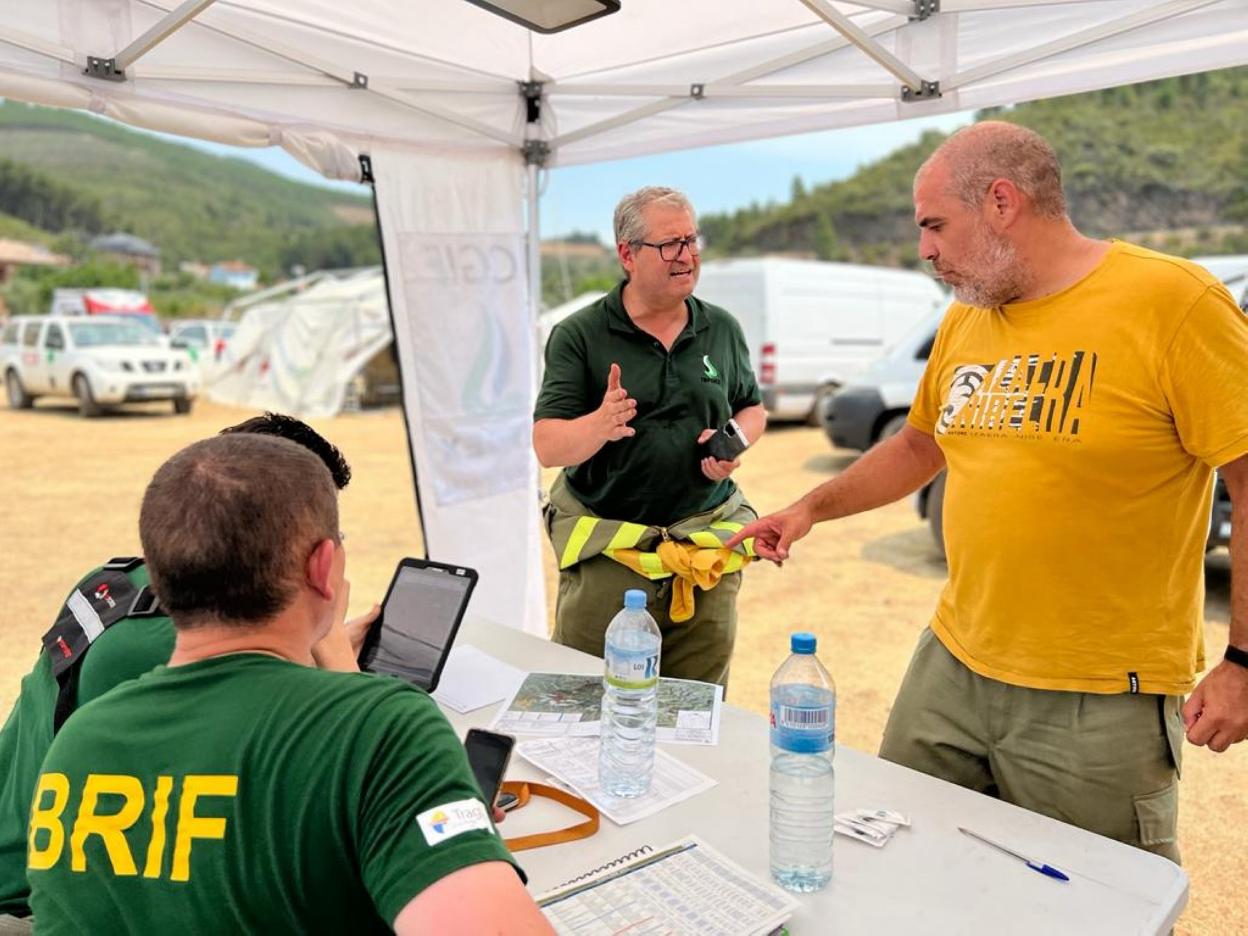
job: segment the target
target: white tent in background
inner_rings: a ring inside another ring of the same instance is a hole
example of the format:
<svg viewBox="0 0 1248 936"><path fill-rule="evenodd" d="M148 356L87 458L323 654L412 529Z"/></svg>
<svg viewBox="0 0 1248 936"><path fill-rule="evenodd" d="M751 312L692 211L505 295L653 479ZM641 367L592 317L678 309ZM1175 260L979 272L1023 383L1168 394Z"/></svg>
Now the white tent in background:
<svg viewBox="0 0 1248 936"><path fill-rule="evenodd" d="M337 414L342 408L350 384L374 356L393 341L382 269L373 269L315 274L266 292L246 305L238 326L208 384L208 395L215 401L237 406L281 412L306 418L326 418Z"/></svg>
<svg viewBox="0 0 1248 936"><path fill-rule="evenodd" d="M355 0L349 14L325 0L104 0L0 0L0 97L94 111L135 125L244 146L281 146L330 178L359 179L357 156L368 155L373 174L426 541L431 555L481 570L474 613L544 633L535 461L528 446L535 369L532 346L539 168L978 108L1248 63L1248 4L1243 0L730 0L623 0L622 11L557 35L538 35L461 0Z"/></svg>

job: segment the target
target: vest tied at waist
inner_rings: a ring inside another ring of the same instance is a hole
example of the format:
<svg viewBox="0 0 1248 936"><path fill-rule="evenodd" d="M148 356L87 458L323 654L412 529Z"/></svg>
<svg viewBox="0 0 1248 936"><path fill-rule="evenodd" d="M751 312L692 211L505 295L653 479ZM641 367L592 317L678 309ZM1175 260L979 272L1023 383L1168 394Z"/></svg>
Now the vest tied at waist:
<svg viewBox="0 0 1248 936"><path fill-rule="evenodd" d="M544 515L561 571L600 554L620 563L652 581L675 577L670 613L674 623L689 620L695 612L695 585L707 591L717 585L722 576L739 571L755 558L753 537L730 549L725 544L757 515L738 489L721 505L664 527L598 517L585 507L568 489L562 472L551 487Z"/></svg>

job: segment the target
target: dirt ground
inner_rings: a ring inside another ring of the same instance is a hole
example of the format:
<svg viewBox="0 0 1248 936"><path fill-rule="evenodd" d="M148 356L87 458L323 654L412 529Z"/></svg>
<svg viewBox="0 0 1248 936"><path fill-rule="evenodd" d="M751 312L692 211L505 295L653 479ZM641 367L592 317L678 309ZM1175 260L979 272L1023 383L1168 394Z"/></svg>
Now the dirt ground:
<svg viewBox="0 0 1248 936"><path fill-rule="evenodd" d="M253 414L200 402L190 417L174 416L161 406L89 421L80 419L71 407L40 404L29 413L0 409L2 468L0 601L0 713L6 713L66 592L81 573L110 556L138 553L137 514L143 487L157 466L179 447ZM861 750L874 751L916 637L927 622L946 572L927 531L906 501L868 514L817 528L782 570L762 563L750 568L739 602L740 624L729 701L761 713L766 711L768 679L787 653L787 634L802 628L820 637L820 655L838 682L840 740ZM315 426L344 450L355 476L341 500L342 527L347 536L353 614L362 612L383 592L398 558L421 550L401 413L396 409L343 415ZM1176 932L1195 934L1243 933L1248 912L1248 852L1242 845L1248 821L1248 743L1223 754L1187 747L1181 789L1181 845L1191 881L1191 901ZM767 433L737 475L754 505L764 512L779 508L853 462L854 453L832 450L818 429L780 428ZM1218 659L1226 643L1230 584L1228 556L1222 550L1207 561L1207 657ZM547 548L547 581L554 581L554 561Z"/></svg>

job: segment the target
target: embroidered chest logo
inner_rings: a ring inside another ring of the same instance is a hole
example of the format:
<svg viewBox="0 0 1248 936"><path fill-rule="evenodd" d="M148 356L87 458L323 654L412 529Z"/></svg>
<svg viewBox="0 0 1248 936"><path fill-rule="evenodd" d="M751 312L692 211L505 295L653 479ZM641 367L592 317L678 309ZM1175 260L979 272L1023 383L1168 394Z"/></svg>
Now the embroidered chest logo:
<svg viewBox="0 0 1248 936"><path fill-rule="evenodd" d="M704 381L719 382L720 378L719 372L709 358L709 355L703 355L702 362L704 367L703 378Z"/></svg>
<svg viewBox="0 0 1248 936"><path fill-rule="evenodd" d="M1012 432L1020 436L1064 438L1077 441L1081 424L1091 406L1098 359L1096 353L1077 351L1065 357L1054 354L1042 361L1039 354L1015 355L992 364L963 364L956 367L936 428L937 434L962 435L999 435Z"/></svg>

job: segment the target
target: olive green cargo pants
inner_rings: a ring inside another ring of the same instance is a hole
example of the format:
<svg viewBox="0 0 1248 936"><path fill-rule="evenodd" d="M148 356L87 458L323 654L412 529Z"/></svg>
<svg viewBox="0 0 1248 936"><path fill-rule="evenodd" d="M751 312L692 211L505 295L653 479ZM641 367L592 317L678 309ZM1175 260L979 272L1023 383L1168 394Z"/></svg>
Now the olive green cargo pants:
<svg viewBox="0 0 1248 936"><path fill-rule="evenodd" d="M741 572L725 575L711 591L695 588L695 613L689 621L672 623L670 612L673 577L653 582L606 556L594 556L560 572L553 641L601 657L606 629L613 616L623 607L624 590L637 588L648 593L647 610L655 618L662 635L660 676L718 683L726 688L737 623L736 599L741 583Z"/></svg>
<svg viewBox="0 0 1248 936"><path fill-rule="evenodd" d="M879 752L883 758L1177 861L1177 788L1184 732L1180 697L1139 694L1103 694L1027 689L976 675L950 653L929 628L920 637L889 718Z"/></svg>

